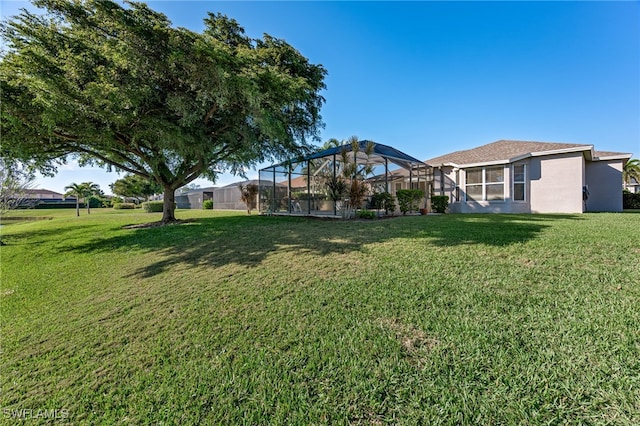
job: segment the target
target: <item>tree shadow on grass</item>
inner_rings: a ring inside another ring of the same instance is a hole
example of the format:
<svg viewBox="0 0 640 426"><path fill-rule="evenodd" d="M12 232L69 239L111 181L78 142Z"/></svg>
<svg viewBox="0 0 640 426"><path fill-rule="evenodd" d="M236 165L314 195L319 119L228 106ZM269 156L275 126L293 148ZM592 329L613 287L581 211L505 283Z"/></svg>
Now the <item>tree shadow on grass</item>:
<svg viewBox="0 0 640 426"><path fill-rule="evenodd" d="M492 246L505 246L525 242L534 238L545 229L551 226L553 222L561 220L581 220L585 218L579 215L560 214L458 214L443 216L445 220L421 230L419 235L430 239L431 244L443 247L462 245L481 244Z"/></svg>
<svg viewBox="0 0 640 426"><path fill-rule="evenodd" d="M496 245L500 246L523 242L534 238L554 220L578 219L576 215L443 215L430 217L404 217L391 220L365 222L341 221L324 221L287 217L240 216L205 218L189 223L153 228L129 229L114 236L94 239L82 244L61 249L65 252L113 252L113 256L126 255L128 251L157 252L158 260L134 272L132 276L152 277L178 265L208 266L215 267L233 263L252 267L260 265L271 252L308 253L321 256L336 253L345 253L362 250L365 245L400 238L424 238L426 243L438 246L449 246L473 244Z"/></svg>

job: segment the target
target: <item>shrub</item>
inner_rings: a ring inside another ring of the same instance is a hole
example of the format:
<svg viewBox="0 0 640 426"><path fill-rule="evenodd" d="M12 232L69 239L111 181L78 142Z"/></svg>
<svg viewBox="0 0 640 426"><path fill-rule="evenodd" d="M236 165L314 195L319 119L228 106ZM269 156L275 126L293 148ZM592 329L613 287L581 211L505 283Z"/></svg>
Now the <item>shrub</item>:
<svg viewBox="0 0 640 426"><path fill-rule="evenodd" d="M135 204L131 203L113 203L113 208L116 209L135 209Z"/></svg>
<svg viewBox="0 0 640 426"><path fill-rule="evenodd" d="M364 209L357 212L357 216L362 219L374 219L376 216L376 212L365 209Z"/></svg>
<svg viewBox="0 0 640 426"><path fill-rule="evenodd" d="M449 204L448 200L448 196L442 195L439 196L435 195L431 197L431 205L433 210L437 213L445 213L446 210Z"/></svg>
<svg viewBox="0 0 640 426"><path fill-rule="evenodd" d="M395 198L390 193L386 192L380 192L382 193L377 193L372 196L371 202L372 208L377 209L384 209L387 213L395 211Z"/></svg>
<svg viewBox="0 0 640 426"><path fill-rule="evenodd" d="M89 204L91 208L96 208L103 207L103 200L95 196L91 196L90 198L89 196Z"/></svg>
<svg viewBox="0 0 640 426"><path fill-rule="evenodd" d="M150 201L142 203L142 207L144 211L149 213L152 212L162 212L163 210L163 206L164 202L162 201Z"/></svg>
<svg viewBox="0 0 640 426"><path fill-rule="evenodd" d="M213 208L213 200L204 200L203 203L203 209L208 210L212 210Z"/></svg>
<svg viewBox="0 0 640 426"><path fill-rule="evenodd" d="M623 192L623 209L640 209L640 193Z"/></svg>
<svg viewBox="0 0 640 426"><path fill-rule="evenodd" d="M416 210L421 199L424 195L424 191L417 189L402 189L395 192L398 200L398 204L401 212L404 214L411 211L416 211Z"/></svg>
<svg viewBox="0 0 640 426"><path fill-rule="evenodd" d="M326 185L328 189L328 196L332 201L336 202L342 199L347 189L347 185L345 181L340 177L332 177L327 181Z"/></svg>

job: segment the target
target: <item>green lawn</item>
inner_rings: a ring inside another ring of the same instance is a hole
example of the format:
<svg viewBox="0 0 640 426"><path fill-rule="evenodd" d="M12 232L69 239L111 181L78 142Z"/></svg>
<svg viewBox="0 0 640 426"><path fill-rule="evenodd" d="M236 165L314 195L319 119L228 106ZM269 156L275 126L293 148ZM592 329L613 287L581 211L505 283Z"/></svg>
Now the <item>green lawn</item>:
<svg viewBox="0 0 640 426"><path fill-rule="evenodd" d="M159 220L159 214L97 209L76 219L72 210L19 212L13 215L49 216L54 219L2 223L1 294L2 333L0 422L14 423L13 410L63 409L73 424L596 424L640 424L640 214L528 215L444 215L352 222L250 216L232 212L178 211L177 217L195 221L161 228L123 229L125 225Z"/></svg>

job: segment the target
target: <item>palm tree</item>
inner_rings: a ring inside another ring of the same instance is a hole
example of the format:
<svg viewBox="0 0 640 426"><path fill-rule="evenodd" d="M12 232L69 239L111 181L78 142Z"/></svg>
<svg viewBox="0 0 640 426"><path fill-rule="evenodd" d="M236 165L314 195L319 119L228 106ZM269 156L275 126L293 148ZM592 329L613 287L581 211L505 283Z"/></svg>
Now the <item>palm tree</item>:
<svg viewBox="0 0 640 426"><path fill-rule="evenodd" d="M90 214L90 205L91 197L100 193L100 189L99 185L92 182L83 182L85 183L80 184L84 186L84 197L87 209L87 213Z"/></svg>
<svg viewBox="0 0 640 426"><path fill-rule="evenodd" d="M66 191L65 196L71 195L76 198L76 215L79 216L79 206L80 198L83 198L87 208L87 213L90 214L90 197L95 194L99 193L100 189L98 185L92 182L85 182L80 184L72 183L64 188L67 192Z"/></svg>
<svg viewBox="0 0 640 426"><path fill-rule="evenodd" d="M76 215L79 216L79 201L82 196L84 196L84 184L71 183L71 184L65 187L65 191L68 191L63 195L68 196L74 196L76 199Z"/></svg>
<svg viewBox="0 0 640 426"><path fill-rule="evenodd" d="M640 183L640 159L629 159L625 164L623 168L623 179L625 186L631 183L632 179L639 183Z"/></svg>

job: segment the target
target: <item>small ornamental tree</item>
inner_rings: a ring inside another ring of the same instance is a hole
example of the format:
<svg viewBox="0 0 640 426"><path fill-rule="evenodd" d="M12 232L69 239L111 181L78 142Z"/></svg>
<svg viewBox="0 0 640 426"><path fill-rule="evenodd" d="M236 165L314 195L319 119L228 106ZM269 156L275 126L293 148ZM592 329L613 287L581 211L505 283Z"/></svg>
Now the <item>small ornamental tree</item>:
<svg viewBox="0 0 640 426"><path fill-rule="evenodd" d="M6 162L0 159L0 218L8 212L21 206L27 197L27 190L32 187L34 178L32 174L27 171L24 167L16 163ZM0 245L5 245L1 240Z"/></svg>
<svg viewBox="0 0 640 426"><path fill-rule="evenodd" d="M343 178L339 176L332 176L328 178L326 185L327 185L328 193L329 198L335 203L341 200L345 194L347 189L347 184Z"/></svg>
<svg viewBox="0 0 640 426"><path fill-rule="evenodd" d="M257 185L253 184L249 184L245 185L241 184L237 184L241 194L240 200L245 203L247 208L247 212L250 216L252 210L256 208L256 204L257 196L259 189Z"/></svg>
<svg viewBox="0 0 640 426"><path fill-rule="evenodd" d="M310 151L309 138L316 139L322 125L320 109L325 100L320 93L324 88L325 68L313 64L285 41L265 34L261 39L248 38L237 21L220 14L208 13L201 33L174 27L166 16L139 2L99 0L88 1L31 0L45 15L39 15L25 10L0 26L5 48L0 65L2 157L29 161L45 174L54 174L57 166L75 157L81 165L95 165L126 172L157 182L163 189L163 223L174 222L175 190L202 176L213 180L224 171L242 175L246 169L266 161L304 155Z"/></svg>
<svg viewBox="0 0 640 426"><path fill-rule="evenodd" d="M347 144L351 146L351 150L343 149L341 152L341 159L343 167L342 173L345 179L348 179L349 185L347 191L349 198L351 208L356 209L360 208L365 197L369 189L369 185L365 181L366 177L372 173L373 167L369 162L369 157L374 153L375 143L371 141L367 143L363 152L367 159L364 164L359 163L356 159L360 150L360 143L356 135L348 139Z"/></svg>

